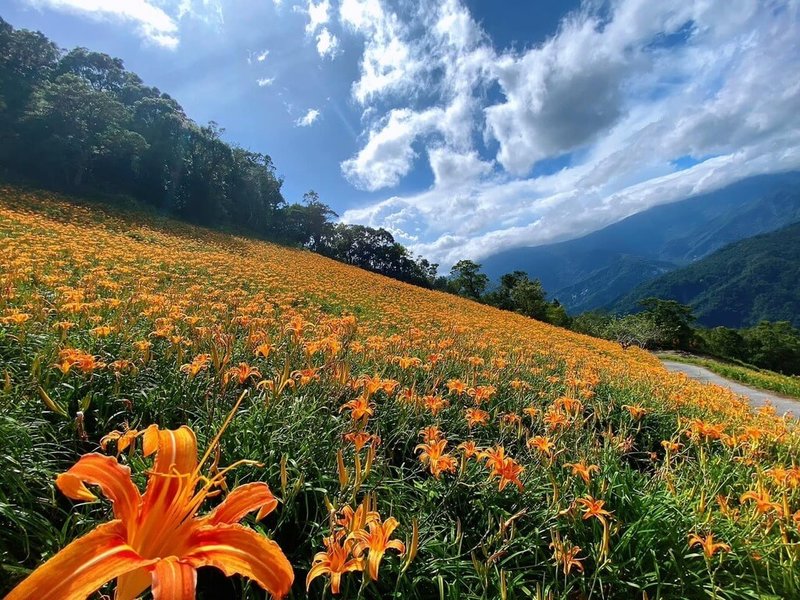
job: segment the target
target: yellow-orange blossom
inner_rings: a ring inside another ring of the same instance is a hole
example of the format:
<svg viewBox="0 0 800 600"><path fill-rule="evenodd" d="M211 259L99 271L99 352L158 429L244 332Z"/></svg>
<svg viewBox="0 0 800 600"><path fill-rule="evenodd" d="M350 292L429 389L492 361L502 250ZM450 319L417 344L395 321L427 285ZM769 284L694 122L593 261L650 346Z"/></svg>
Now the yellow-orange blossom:
<svg viewBox="0 0 800 600"><path fill-rule="evenodd" d="M150 585L155 599L183 600L195 597L196 568L212 565L228 575L239 574L251 579L275 597L282 597L288 593L294 578L292 568L278 544L237 523L249 512L257 510L259 520L274 510L277 502L265 483L253 483L241 486L230 492L222 503L204 517L195 516L206 497L219 490L224 472L210 479L200 475L195 434L186 425L176 430L160 430L154 425L142 432L145 456L156 454L145 493L141 494L132 481L130 469L111 457L95 453L83 455L74 466L57 478L56 485L71 499L89 501L97 498L84 484L96 485L113 504L115 519L74 541L36 570L13 591L5 600L52 600L83 599L114 578L118 578L116 600L127 600L140 596ZM126 446L132 438L127 433L119 438Z"/></svg>

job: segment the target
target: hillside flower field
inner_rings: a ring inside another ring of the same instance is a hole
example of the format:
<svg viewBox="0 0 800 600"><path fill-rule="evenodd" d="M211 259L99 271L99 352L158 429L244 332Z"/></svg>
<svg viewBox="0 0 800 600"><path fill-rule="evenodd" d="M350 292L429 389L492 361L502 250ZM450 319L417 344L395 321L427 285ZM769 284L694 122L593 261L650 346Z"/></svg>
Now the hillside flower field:
<svg viewBox="0 0 800 600"><path fill-rule="evenodd" d="M0 200L0 594L16 598L138 597L150 593L156 598L439 598L443 599L580 598L800 598L800 432L795 421L765 409L755 414L731 392L667 373L655 357L441 293L416 288L305 252L140 215L74 203L48 193L1 187Z"/></svg>

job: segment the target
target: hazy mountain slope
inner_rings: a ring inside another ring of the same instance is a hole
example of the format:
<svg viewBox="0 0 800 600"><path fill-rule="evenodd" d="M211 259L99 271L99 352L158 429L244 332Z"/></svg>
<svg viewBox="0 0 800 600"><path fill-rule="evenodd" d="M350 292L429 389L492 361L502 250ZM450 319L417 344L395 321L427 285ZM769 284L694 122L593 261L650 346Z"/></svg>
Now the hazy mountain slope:
<svg viewBox="0 0 800 600"><path fill-rule="evenodd" d="M634 288L642 282L647 281L671 271L675 268L673 263L645 259L628 255L622 255L614 260L610 266L598 270L575 285L566 287L559 290L556 295L560 302L568 306L571 312L580 313L610 304L620 297L616 290Z"/></svg>
<svg viewBox="0 0 800 600"><path fill-rule="evenodd" d="M800 222L779 230L736 242L688 266L664 275L641 285L612 304L616 312L629 312L635 310L639 300L652 296L675 300L693 306L701 324L708 326L742 327L756 324L762 320L778 321L787 320L800 327Z"/></svg>
<svg viewBox="0 0 800 600"><path fill-rule="evenodd" d="M482 262L484 270L495 281L503 273L521 269L540 279L550 295L559 298L572 313L602 306L670 267L675 268L686 265L732 242L779 228L800 219L800 172L782 174L752 177L717 191L644 211L605 228L574 240L540 246L513 249L491 256Z"/></svg>

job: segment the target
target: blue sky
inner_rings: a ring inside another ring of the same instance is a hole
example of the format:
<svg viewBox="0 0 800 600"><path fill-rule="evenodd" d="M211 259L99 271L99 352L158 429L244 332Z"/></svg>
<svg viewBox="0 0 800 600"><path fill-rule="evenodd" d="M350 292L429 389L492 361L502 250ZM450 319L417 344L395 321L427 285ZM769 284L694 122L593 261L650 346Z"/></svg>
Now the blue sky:
<svg viewBox="0 0 800 600"><path fill-rule="evenodd" d="M83 46L119 57L146 81L175 97L195 121L220 123L228 141L271 155L284 181L284 195L292 201L312 188L347 221L387 227L402 242L446 267L463 256L479 259L500 250L576 237L652 206L717 188L749 175L800 168L800 0L610 1L502 0L3 0L0 15L14 26L40 30L63 47Z"/></svg>

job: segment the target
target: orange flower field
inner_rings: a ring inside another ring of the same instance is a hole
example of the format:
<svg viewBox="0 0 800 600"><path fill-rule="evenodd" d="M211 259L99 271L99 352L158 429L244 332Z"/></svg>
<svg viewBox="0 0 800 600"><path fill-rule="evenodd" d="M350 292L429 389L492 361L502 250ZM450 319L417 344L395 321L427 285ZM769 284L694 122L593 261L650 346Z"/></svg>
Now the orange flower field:
<svg viewBox="0 0 800 600"><path fill-rule="evenodd" d="M800 598L800 432L795 421L765 409L757 413L726 389L703 385L666 371L651 353L584 336L446 294L416 288L306 252L197 228L156 217L77 203L48 193L0 187L0 526L0 592L15 598L137 597L147 592L158 598L307 598Z"/></svg>

